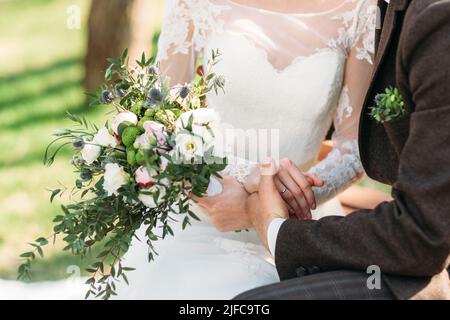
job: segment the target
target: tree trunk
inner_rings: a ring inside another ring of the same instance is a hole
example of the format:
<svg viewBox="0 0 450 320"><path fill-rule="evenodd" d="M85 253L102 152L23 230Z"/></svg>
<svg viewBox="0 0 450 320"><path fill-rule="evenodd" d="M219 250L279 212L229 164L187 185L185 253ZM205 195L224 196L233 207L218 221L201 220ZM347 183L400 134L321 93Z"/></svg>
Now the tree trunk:
<svg viewBox="0 0 450 320"><path fill-rule="evenodd" d="M160 4L160 0L92 0L88 24L88 43L87 52L85 60L85 77L84 84L87 91L90 92L97 90L104 80L104 73L108 65L107 58L114 58L119 57L125 48L129 48L130 64L140 57L144 50L148 56L151 46L151 41L161 15Z"/></svg>

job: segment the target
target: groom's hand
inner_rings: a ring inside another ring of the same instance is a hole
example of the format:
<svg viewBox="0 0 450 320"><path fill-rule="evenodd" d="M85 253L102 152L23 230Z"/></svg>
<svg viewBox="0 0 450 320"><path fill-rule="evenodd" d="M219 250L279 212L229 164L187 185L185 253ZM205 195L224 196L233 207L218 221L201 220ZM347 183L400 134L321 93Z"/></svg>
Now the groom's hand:
<svg viewBox="0 0 450 320"><path fill-rule="evenodd" d="M253 193L248 199L247 206L247 210L252 224L264 245L268 248L267 230L270 224L274 219L279 218L287 219L289 216L287 205L279 193L275 184L275 177L277 173L277 166L273 160L261 165L261 176L257 193Z"/></svg>
<svg viewBox="0 0 450 320"><path fill-rule="evenodd" d="M246 206L249 195L241 184L233 177L228 176L220 180L223 190L221 194L214 196L198 198L200 197L191 196L193 199L197 201L199 205L208 216L218 231L227 232L248 229L252 228L252 224L249 216L247 212L247 206Z"/></svg>

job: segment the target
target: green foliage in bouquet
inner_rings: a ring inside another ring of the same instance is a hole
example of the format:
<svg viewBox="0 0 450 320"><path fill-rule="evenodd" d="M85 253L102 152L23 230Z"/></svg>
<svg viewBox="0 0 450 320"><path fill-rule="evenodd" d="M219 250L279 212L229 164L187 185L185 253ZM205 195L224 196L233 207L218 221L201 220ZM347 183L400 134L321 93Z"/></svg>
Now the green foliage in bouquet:
<svg viewBox="0 0 450 320"><path fill-rule="evenodd" d="M378 123L384 123L393 121L397 119L403 115L405 111L404 106L405 106L403 98L397 88L387 88L384 93L378 94L375 99L376 106L371 108L370 116Z"/></svg>
<svg viewBox="0 0 450 320"><path fill-rule="evenodd" d="M220 177L220 173L226 166L226 158L218 154L215 143L219 120L213 110L206 108L206 95L211 91L223 90L224 82L222 77L212 72L212 68L218 61L219 53L214 50L205 71L198 75L192 83L170 87L169 80L162 77L158 65L143 55L136 67L130 67L127 51L118 59L109 59L111 64L105 73L106 82L101 91L93 95L95 105L108 106L114 117L101 128L79 116L68 113L68 118L76 124L73 128L61 130L55 133L56 138L47 146L44 163L50 166L61 149L71 145L74 151L72 164L79 176L73 187L53 190L50 200L69 192L70 203L61 206L62 213L54 218L54 234L46 238L40 237L30 244L34 250L21 254L24 261L18 268L18 279L30 280L32 263L38 256L44 257L43 247L60 235L66 243L64 250L83 257L91 254L91 248L97 244L104 246L95 262L87 270L91 275L86 283L90 286L85 297L94 296L107 299L116 294L116 282L122 280L128 283L126 272L134 269L122 264L121 258L128 250L137 230L145 226L148 248L148 261L154 260L156 253L151 243L174 233L170 224L181 223L183 229L190 224L190 219L199 219L191 209L192 201L189 195L205 196L211 176Z"/></svg>

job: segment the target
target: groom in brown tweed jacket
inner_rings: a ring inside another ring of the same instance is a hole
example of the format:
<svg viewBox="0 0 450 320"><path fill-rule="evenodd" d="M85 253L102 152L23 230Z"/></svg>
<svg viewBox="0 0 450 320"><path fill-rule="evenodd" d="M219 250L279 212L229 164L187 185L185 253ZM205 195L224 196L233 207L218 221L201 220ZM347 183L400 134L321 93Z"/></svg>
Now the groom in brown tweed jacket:
<svg viewBox="0 0 450 320"><path fill-rule="evenodd" d="M379 2L382 14L383 27L377 36L377 50L374 73L361 116L360 129L360 154L366 171L370 177L393 186L393 201L384 203L372 210L362 210L345 217L327 217L317 221L304 221L288 220L283 223L277 237L275 262L282 282L242 294L236 299L366 299L410 299L414 298L450 299L449 267L450 247L450 0L390 0L389 6L384 0ZM262 181L259 195L255 194L249 205L253 222L264 242L268 223L277 216L278 195L271 176L265 176ZM398 88L404 99L406 112L400 119L383 124L376 123L369 115L375 96L391 86ZM382 273L381 288L370 290L366 284L368 266L377 265Z"/></svg>

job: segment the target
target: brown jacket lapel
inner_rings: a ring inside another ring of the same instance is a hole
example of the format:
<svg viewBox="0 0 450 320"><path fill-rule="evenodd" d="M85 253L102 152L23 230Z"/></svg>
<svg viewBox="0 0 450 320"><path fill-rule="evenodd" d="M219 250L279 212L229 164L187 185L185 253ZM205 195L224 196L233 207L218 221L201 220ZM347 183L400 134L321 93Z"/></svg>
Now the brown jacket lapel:
<svg viewBox="0 0 450 320"><path fill-rule="evenodd" d="M383 126L374 122L369 115L370 109L373 106L375 95L385 90L386 87L392 86L396 86L396 79L395 75L396 63L396 51L402 26L402 14L408 7L411 0L391 0L388 6L383 22L382 30L378 37L377 48L375 59L373 76L367 94L361 115L359 133L360 131L359 145L362 163L368 175L374 179L387 184L393 184L397 175L398 165L397 151L391 144ZM382 13L386 5L380 0L379 5Z"/></svg>
<svg viewBox="0 0 450 320"><path fill-rule="evenodd" d="M397 12L402 11L406 9L408 5L409 0L391 0L388 6L387 12L385 17L376 55L374 69L375 67L373 81L375 80L377 71L385 55L386 51L389 46L391 42L394 31L397 25ZM380 7L383 4L379 4ZM383 0L379 2L384 2Z"/></svg>

